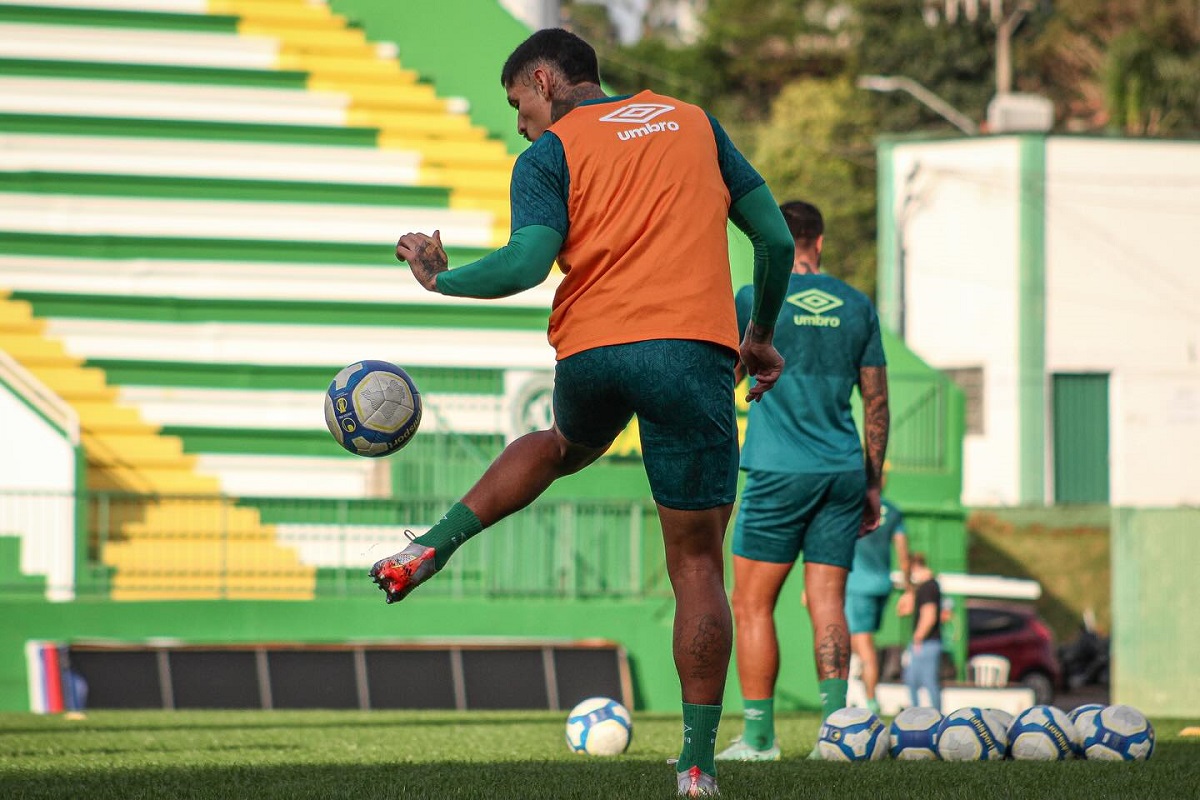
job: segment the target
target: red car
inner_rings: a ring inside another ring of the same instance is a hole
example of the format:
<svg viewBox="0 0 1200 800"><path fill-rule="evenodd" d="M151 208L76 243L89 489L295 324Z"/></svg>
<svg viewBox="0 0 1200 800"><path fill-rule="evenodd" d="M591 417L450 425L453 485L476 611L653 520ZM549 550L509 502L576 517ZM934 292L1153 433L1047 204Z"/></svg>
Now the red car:
<svg viewBox="0 0 1200 800"><path fill-rule="evenodd" d="M1051 704L1054 698L1055 689L1059 684L1061 670L1053 634L1033 606L1021 603L971 598L966 601L968 622L968 657L983 654L995 654L1007 658L1010 663L1009 684L1020 684L1033 689L1038 704Z"/></svg>

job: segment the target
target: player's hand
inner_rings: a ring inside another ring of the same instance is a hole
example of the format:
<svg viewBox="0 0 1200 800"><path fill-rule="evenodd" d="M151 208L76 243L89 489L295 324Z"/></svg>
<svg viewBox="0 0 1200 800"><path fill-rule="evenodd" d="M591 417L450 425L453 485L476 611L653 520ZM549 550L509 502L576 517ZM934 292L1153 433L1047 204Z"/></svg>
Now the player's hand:
<svg viewBox="0 0 1200 800"><path fill-rule="evenodd" d="M865 536L878 528L881 520L881 489L877 487L868 487L864 503L863 518L860 526L859 537Z"/></svg>
<svg viewBox="0 0 1200 800"><path fill-rule="evenodd" d="M436 278L438 274L448 270L448 259L440 238L440 231L435 230L432 237L422 233L409 232L400 238L396 246L396 255L397 259L408 263L415 278L426 290L437 292Z"/></svg>
<svg viewBox="0 0 1200 800"><path fill-rule="evenodd" d="M748 392L746 400L752 402L760 400L763 395L773 387L781 375L784 367L784 359L772 344L772 331L763 329L751 322L748 328L740 349L741 362L747 374L755 380Z"/></svg>

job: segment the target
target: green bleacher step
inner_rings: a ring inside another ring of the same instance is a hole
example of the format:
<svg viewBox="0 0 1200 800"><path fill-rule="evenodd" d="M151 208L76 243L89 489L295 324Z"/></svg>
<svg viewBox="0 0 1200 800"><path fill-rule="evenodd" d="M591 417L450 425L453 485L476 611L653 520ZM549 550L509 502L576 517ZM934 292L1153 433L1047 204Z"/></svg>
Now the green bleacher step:
<svg viewBox="0 0 1200 800"><path fill-rule="evenodd" d="M152 64L0 58L0 76L47 77L62 78L115 80L259 87L277 89L303 89L307 87L308 73L297 70L280 70L198 67Z"/></svg>
<svg viewBox="0 0 1200 800"><path fill-rule="evenodd" d="M265 202L332 203L433 208L449 208L451 191L444 187L358 184L295 181L76 173L38 172L0 172L0 191L48 194Z"/></svg>
<svg viewBox="0 0 1200 800"><path fill-rule="evenodd" d="M98 27L135 28L159 30L176 30L194 33L204 32L237 33L238 17L231 15L177 13L154 11L140 11L92 8L75 8L61 5L32 6L0 4L0 22Z"/></svg>

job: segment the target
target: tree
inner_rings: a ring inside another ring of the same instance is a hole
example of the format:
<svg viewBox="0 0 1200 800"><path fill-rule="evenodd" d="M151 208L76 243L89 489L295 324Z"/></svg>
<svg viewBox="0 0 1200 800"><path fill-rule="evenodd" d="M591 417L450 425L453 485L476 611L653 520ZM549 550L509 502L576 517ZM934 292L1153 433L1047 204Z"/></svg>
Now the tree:
<svg viewBox="0 0 1200 800"><path fill-rule="evenodd" d="M826 221L826 245L823 257L823 270L851 283L873 297L875 286L876 259L874 246L876 231L875 200L876 169L872 136L876 124L865 95L844 78L834 79L802 79L788 84L773 103L770 116L758 134L752 157L780 202L801 198L819 206Z"/></svg>

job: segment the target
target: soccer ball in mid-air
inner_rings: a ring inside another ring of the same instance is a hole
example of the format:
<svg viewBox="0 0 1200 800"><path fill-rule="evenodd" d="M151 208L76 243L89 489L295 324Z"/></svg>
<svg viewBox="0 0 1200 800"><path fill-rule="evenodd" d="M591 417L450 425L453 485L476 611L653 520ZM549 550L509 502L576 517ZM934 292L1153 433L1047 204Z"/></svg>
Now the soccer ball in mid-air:
<svg viewBox="0 0 1200 800"><path fill-rule="evenodd" d="M944 718L939 726L937 737L937 750L941 759L948 761L979 761L1002 760L1007 750L1007 732L1002 728L999 720L986 714L979 707L967 707L952 712Z"/></svg>
<svg viewBox="0 0 1200 800"><path fill-rule="evenodd" d="M844 708L833 711L823 722L818 735L817 749L823 759L831 761L856 761L879 760L886 757L889 745L889 738L887 729L875 714L864 708Z"/></svg>
<svg viewBox="0 0 1200 800"><path fill-rule="evenodd" d="M1114 705L1092 714L1080 714L1079 735L1084 755L1088 760L1145 761L1152 755L1155 741L1155 733L1152 725L1140 711L1128 705Z"/></svg>
<svg viewBox="0 0 1200 800"><path fill-rule="evenodd" d="M1079 706L1068 712L1068 716L1072 723L1075 734L1074 745L1075 754L1080 758L1085 758L1082 740L1083 728L1090 723L1092 717L1108 706L1098 703L1092 703Z"/></svg>
<svg viewBox="0 0 1200 800"><path fill-rule="evenodd" d="M1076 733L1068 715L1059 708L1048 705L1036 705L1020 713L1009 730L1009 751L1014 760L1054 761L1071 758L1074 754Z"/></svg>
<svg viewBox="0 0 1200 800"><path fill-rule="evenodd" d="M378 457L392 453L407 444L419 427L423 410L420 395L411 377L402 369L390 363L376 360L365 360L348 366L337 373L327 389L324 405L325 421L332 435L347 450L359 456Z"/></svg>
<svg viewBox="0 0 1200 800"><path fill-rule="evenodd" d="M614 756L623 753L630 743L632 732L632 720L629 711L620 703L612 699L603 697L593 697L581 701L569 713L566 724L566 741L571 750L576 753L603 756Z"/></svg>
<svg viewBox="0 0 1200 800"><path fill-rule="evenodd" d="M943 716L937 709L926 707L912 707L903 710L896 716L891 724L889 733L890 753L893 758L901 760L937 760L936 735Z"/></svg>

